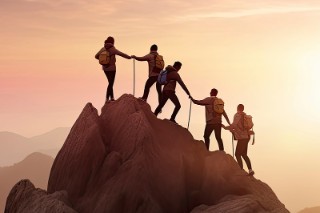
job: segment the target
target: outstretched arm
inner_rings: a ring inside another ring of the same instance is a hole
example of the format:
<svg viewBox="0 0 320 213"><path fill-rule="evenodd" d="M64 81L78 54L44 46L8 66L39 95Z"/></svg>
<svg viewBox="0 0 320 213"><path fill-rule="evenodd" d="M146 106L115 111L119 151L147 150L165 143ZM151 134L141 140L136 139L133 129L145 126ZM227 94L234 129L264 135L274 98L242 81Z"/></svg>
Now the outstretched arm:
<svg viewBox="0 0 320 213"><path fill-rule="evenodd" d="M212 104L212 99L208 98L206 98L202 100L196 100L191 97L192 102L195 104L203 106Z"/></svg>
<svg viewBox="0 0 320 213"><path fill-rule="evenodd" d="M115 54L128 59L132 59L130 58L132 57L116 49L116 53Z"/></svg>
<svg viewBox="0 0 320 213"><path fill-rule="evenodd" d="M139 56L132 55L131 57L139 61L149 61L150 59L149 55L146 55L142 57L137 57Z"/></svg>
<svg viewBox="0 0 320 213"><path fill-rule="evenodd" d="M183 89L187 94L190 98L190 93L187 88L186 86L180 77L181 76L179 76L177 81Z"/></svg>
<svg viewBox="0 0 320 213"><path fill-rule="evenodd" d="M223 115L229 125L231 125L230 121L225 111L224 110Z"/></svg>

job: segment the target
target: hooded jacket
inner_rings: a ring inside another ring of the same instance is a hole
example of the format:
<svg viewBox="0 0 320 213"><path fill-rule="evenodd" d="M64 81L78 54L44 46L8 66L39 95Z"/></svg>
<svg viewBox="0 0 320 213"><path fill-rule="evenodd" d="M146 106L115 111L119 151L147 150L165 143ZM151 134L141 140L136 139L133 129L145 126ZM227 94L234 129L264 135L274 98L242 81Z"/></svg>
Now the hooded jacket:
<svg viewBox="0 0 320 213"><path fill-rule="evenodd" d="M99 59L99 55L104 51L107 49L109 51L110 55L110 62L108 66L102 65L103 70L106 71L116 71L116 59L115 55L118 55L125 58L129 59L132 58L128 55L116 49L113 44L109 43L107 43L106 42L105 47L101 48L101 49L95 56L96 59Z"/></svg>

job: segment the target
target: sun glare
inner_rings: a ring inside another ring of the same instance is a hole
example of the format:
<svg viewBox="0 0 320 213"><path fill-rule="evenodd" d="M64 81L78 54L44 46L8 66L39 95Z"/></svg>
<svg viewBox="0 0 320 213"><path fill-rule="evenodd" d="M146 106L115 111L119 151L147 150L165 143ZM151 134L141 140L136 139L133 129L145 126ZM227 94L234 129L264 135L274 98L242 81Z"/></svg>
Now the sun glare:
<svg viewBox="0 0 320 213"><path fill-rule="evenodd" d="M305 100L299 104L300 111L302 107L307 114L304 116L309 116L310 119L316 121L320 119L320 111L319 113L320 105L320 93L319 95L320 87L320 48L319 51L314 51L306 53L302 56L298 62L298 67L299 73L296 80L297 84L297 94L300 100Z"/></svg>

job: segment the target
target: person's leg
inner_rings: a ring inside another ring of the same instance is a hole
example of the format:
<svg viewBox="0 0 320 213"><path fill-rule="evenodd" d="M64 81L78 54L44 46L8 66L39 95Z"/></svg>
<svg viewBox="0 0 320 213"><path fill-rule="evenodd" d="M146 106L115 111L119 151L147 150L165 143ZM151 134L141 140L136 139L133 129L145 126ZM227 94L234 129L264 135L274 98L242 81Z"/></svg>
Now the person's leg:
<svg viewBox="0 0 320 213"><path fill-rule="evenodd" d="M114 71L105 71L106 77L107 75L108 83L109 83L107 89L106 100L110 100L109 99L110 96L110 99L114 99L113 87L115 79L116 72Z"/></svg>
<svg viewBox="0 0 320 213"><path fill-rule="evenodd" d="M242 158L241 158L244 152L244 149L243 140L238 140L236 148L235 154L238 164L241 169L243 169L243 167Z"/></svg>
<svg viewBox="0 0 320 213"><path fill-rule="evenodd" d="M150 90L151 86L157 81L157 77L156 76L152 76L148 78L145 84L144 93L142 97L142 99L147 100Z"/></svg>
<svg viewBox="0 0 320 213"><path fill-rule="evenodd" d="M162 98L159 104L154 113L156 116L160 113L163 107L166 103L169 97L164 93L162 94Z"/></svg>
<svg viewBox="0 0 320 213"><path fill-rule="evenodd" d="M169 99L174 103L175 107L170 119L170 120L175 121L175 118L177 114L181 107L179 100L175 93L176 92L170 92L169 95Z"/></svg>
<svg viewBox="0 0 320 213"><path fill-rule="evenodd" d="M207 148L207 150L209 150L210 142L210 136L214 128L214 125L212 124L206 124L205 130L204 132L204 136L205 144Z"/></svg>
<svg viewBox="0 0 320 213"><path fill-rule="evenodd" d="M250 138L248 139L243 140L243 151L242 156L245 161L247 166L250 172L251 169L252 170L251 162L247 154L248 146L248 144L250 140Z"/></svg>
<svg viewBox="0 0 320 213"><path fill-rule="evenodd" d="M162 90L161 86L162 85L157 82L156 84L156 88L158 95L158 101L160 104L162 97L162 91L160 90Z"/></svg>
<svg viewBox="0 0 320 213"><path fill-rule="evenodd" d="M214 127L215 137L217 141L219 148L220 151L224 151L224 147L223 142L221 136L221 124L219 123L220 124L215 124Z"/></svg>

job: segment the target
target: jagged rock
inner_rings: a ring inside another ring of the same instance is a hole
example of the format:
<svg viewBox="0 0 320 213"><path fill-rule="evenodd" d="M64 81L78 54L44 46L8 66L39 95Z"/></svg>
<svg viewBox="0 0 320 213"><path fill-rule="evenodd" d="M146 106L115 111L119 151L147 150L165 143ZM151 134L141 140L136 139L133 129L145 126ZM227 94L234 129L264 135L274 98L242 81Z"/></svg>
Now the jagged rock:
<svg viewBox="0 0 320 213"><path fill-rule="evenodd" d="M66 191L59 191L49 194L45 191L41 189L36 189L32 183L29 180L25 179L18 182L12 189L8 196L5 209L5 213L33 213L37 212L54 213L75 213L77 212L67 205L68 204L70 205L68 200Z"/></svg>
<svg viewBox="0 0 320 213"><path fill-rule="evenodd" d="M212 152L207 151L202 141L195 141L188 130L167 120L157 119L153 114L148 104L129 95L123 95L119 100L105 104L100 117L91 103L87 104L74 125L62 148L58 154L52 167L48 185L48 192L52 193L63 190L67 191L73 208L79 212L168 212L227 212L265 212L284 213L288 212L269 187L260 181L246 175L230 155L220 151Z"/></svg>

